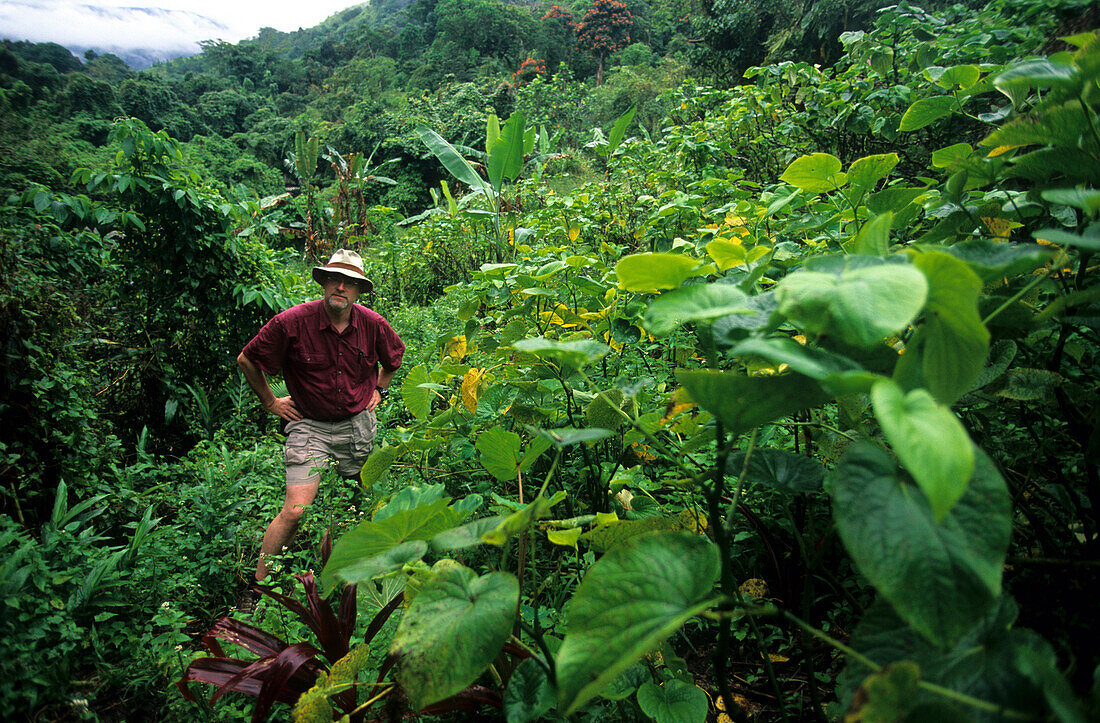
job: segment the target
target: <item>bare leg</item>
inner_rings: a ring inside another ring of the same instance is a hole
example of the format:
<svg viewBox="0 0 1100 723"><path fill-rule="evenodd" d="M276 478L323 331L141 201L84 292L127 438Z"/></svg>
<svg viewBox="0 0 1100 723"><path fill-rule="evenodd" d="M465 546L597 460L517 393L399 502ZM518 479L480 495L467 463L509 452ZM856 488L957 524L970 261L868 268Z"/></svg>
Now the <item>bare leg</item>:
<svg viewBox="0 0 1100 723"><path fill-rule="evenodd" d="M312 503L319 489L320 474L304 484L287 485L284 503L280 512L269 525L264 535L261 547L259 561L256 568L255 579L260 582L267 576L269 569L265 563L267 558L280 552L284 546L288 544L296 531L305 507Z"/></svg>

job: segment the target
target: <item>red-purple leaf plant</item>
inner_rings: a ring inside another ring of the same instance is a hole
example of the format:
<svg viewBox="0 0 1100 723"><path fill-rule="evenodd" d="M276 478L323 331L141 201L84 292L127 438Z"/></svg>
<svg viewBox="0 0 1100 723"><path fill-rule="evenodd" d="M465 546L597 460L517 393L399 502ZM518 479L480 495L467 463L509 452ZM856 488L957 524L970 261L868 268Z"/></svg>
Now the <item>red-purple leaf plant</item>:
<svg viewBox="0 0 1100 723"><path fill-rule="evenodd" d="M230 691L256 696L257 700L251 720L255 723L264 720L276 701L294 706L300 696L311 688L318 675L349 653L349 644L356 620L356 586L348 585L342 590L337 611L319 595L313 573L294 575L302 583L306 600L305 605L266 586L255 585L255 589L273 599L298 616L313 632L321 649L307 642L290 644L248 623L228 617L219 619L201 640L212 656L191 661L176 686L187 700L197 701L187 684L192 680L218 686L210 698L212 704ZM371 641L404 598L400 593L373 618L364 637L364 644ZM219 640L233 643L258 656L253 661L227 657ZM349 713L356 708L355 692L353 688L338 694L332 698L342 711ZM327 532L322 547L323 558L332 548Z"/></svg>

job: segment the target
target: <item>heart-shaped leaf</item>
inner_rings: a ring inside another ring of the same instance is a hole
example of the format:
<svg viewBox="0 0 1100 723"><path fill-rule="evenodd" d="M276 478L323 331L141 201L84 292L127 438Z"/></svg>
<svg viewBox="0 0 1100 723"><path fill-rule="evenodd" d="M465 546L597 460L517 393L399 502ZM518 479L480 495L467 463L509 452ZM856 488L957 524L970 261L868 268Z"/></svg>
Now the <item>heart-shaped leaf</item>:
<svg viewBox="0 0 1100 723"><path fill-rule="evenodd" d="M570 715L599 693L644 654L652 650L690 618L714 604L710 594L719 572L716 548L705 537L684 533L654 533L641 536L613 548L590 568L566 608L567 632L556 658L559 710Z"/></svg>
<svg viewBox="0 0 1100 723"><path fill-rule="evenodd" d="M974 470L973 446L965 429L948 407L937 403L925 389L916 389L906 394L893 380L881 379L873 385L871 395L875 414L887 439L928 500L937 521L942 520L964 493Z"/></svg>
<svg viewBox="0 0 1100 723"><path fill-rule="evenodd" d="M937 522L927 498L901 477L894 461L885 451L864 442L851 448L827 480L838 531L857 568L907 622L931 642L948 647L975 626L993 608L1001 591L1001 575L1011 531L1011 501L1005 484L990 459L978 451L974 474L960 499L944 517Z"/></svg>
<svg viewBox="0 0 1100 723"><path fill-rule="evenodd" d="M390 653L400 658L397 678L408 695L414 709L418 710L457 693L474 681L497 657L511 632L519 594L519 586L515 577L509 573L497 572L478 577L474 571L461 566L446 565L433 568L433 575L415 597L401 621L390 648Z"/></svg>

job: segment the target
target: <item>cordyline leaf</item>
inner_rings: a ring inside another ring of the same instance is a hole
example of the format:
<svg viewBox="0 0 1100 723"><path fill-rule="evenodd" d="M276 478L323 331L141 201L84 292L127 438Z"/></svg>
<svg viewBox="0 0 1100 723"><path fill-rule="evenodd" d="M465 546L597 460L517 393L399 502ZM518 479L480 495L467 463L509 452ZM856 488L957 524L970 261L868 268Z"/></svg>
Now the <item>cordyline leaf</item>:
<svg viewBox="0 0 1100 723"><path fill-rule="evenodd" d="M207 658L198 658L188 665L182 676L176 683L177 688L185 699L194 702L198 702L187 683L193 681L210 684L221 687L230 680L235 678L244 669L249 667L251 662L221 657L209 657ZM258 696L262 686L261 681L251 678L245 678L240 680L235 689L242 694ZM292 703L290 691L286 691L287 699L280 702Z"/></svg>
<svg viewBox="0 0 1100 723"><path fill-rule="evenodd" d="M320 598L313 574L308 572L294 576L302 583L305 592L308 608L294 599L263 586L257 586L264 594L278 601L285 607L295 613L303 623L311 629L321 644L327 658L331 661L335 661L347 655L351 631L351 626L342 629L329 604ZM350 592L353 600L355 592L354 587ZM342 595L346 596L350 593L346 589Z"/></svg>
<svg viewBox="0 0 1100 723"><path fill-rule="evenodd" d="M315 657L319 651L308 643L298 643L287 648L279 653L272 662L266 676L251 719L253 723L260 723L266 719L268 713L286 686L303 670L314 667L312 681L322 670ZM299 696L306 690L298 690Z"/></svg>
<svg viewBox="0 0 1100 723"><path fill-rule="evenodd" d="M215 623L204 638L204 643L208 648L212 647L208 640L218 638L240 646L253 653L260 656L274 655L288 645L281 640L256 627L242 621L225 617Z"/></svg>

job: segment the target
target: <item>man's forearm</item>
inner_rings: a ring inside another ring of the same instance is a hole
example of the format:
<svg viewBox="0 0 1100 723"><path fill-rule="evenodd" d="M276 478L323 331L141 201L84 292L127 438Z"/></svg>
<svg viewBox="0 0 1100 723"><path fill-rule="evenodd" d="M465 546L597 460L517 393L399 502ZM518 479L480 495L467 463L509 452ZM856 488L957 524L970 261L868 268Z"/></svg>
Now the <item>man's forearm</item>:
<svg viewBox="0 0 1100 723"><path fill-rule="evenodd" d="M237 362L251 388L253 389L265 409L270 409L274 403L275 398L268 381L263 372L249 359L242 353L237 357Z"/></svg>
<svg viewBox="0 0 1100 723"><path fill-rule="evenodd" d="M388 370L383 367L380 367L379 373L376 385L377 388L388 389L397 370Z"/></svg>

